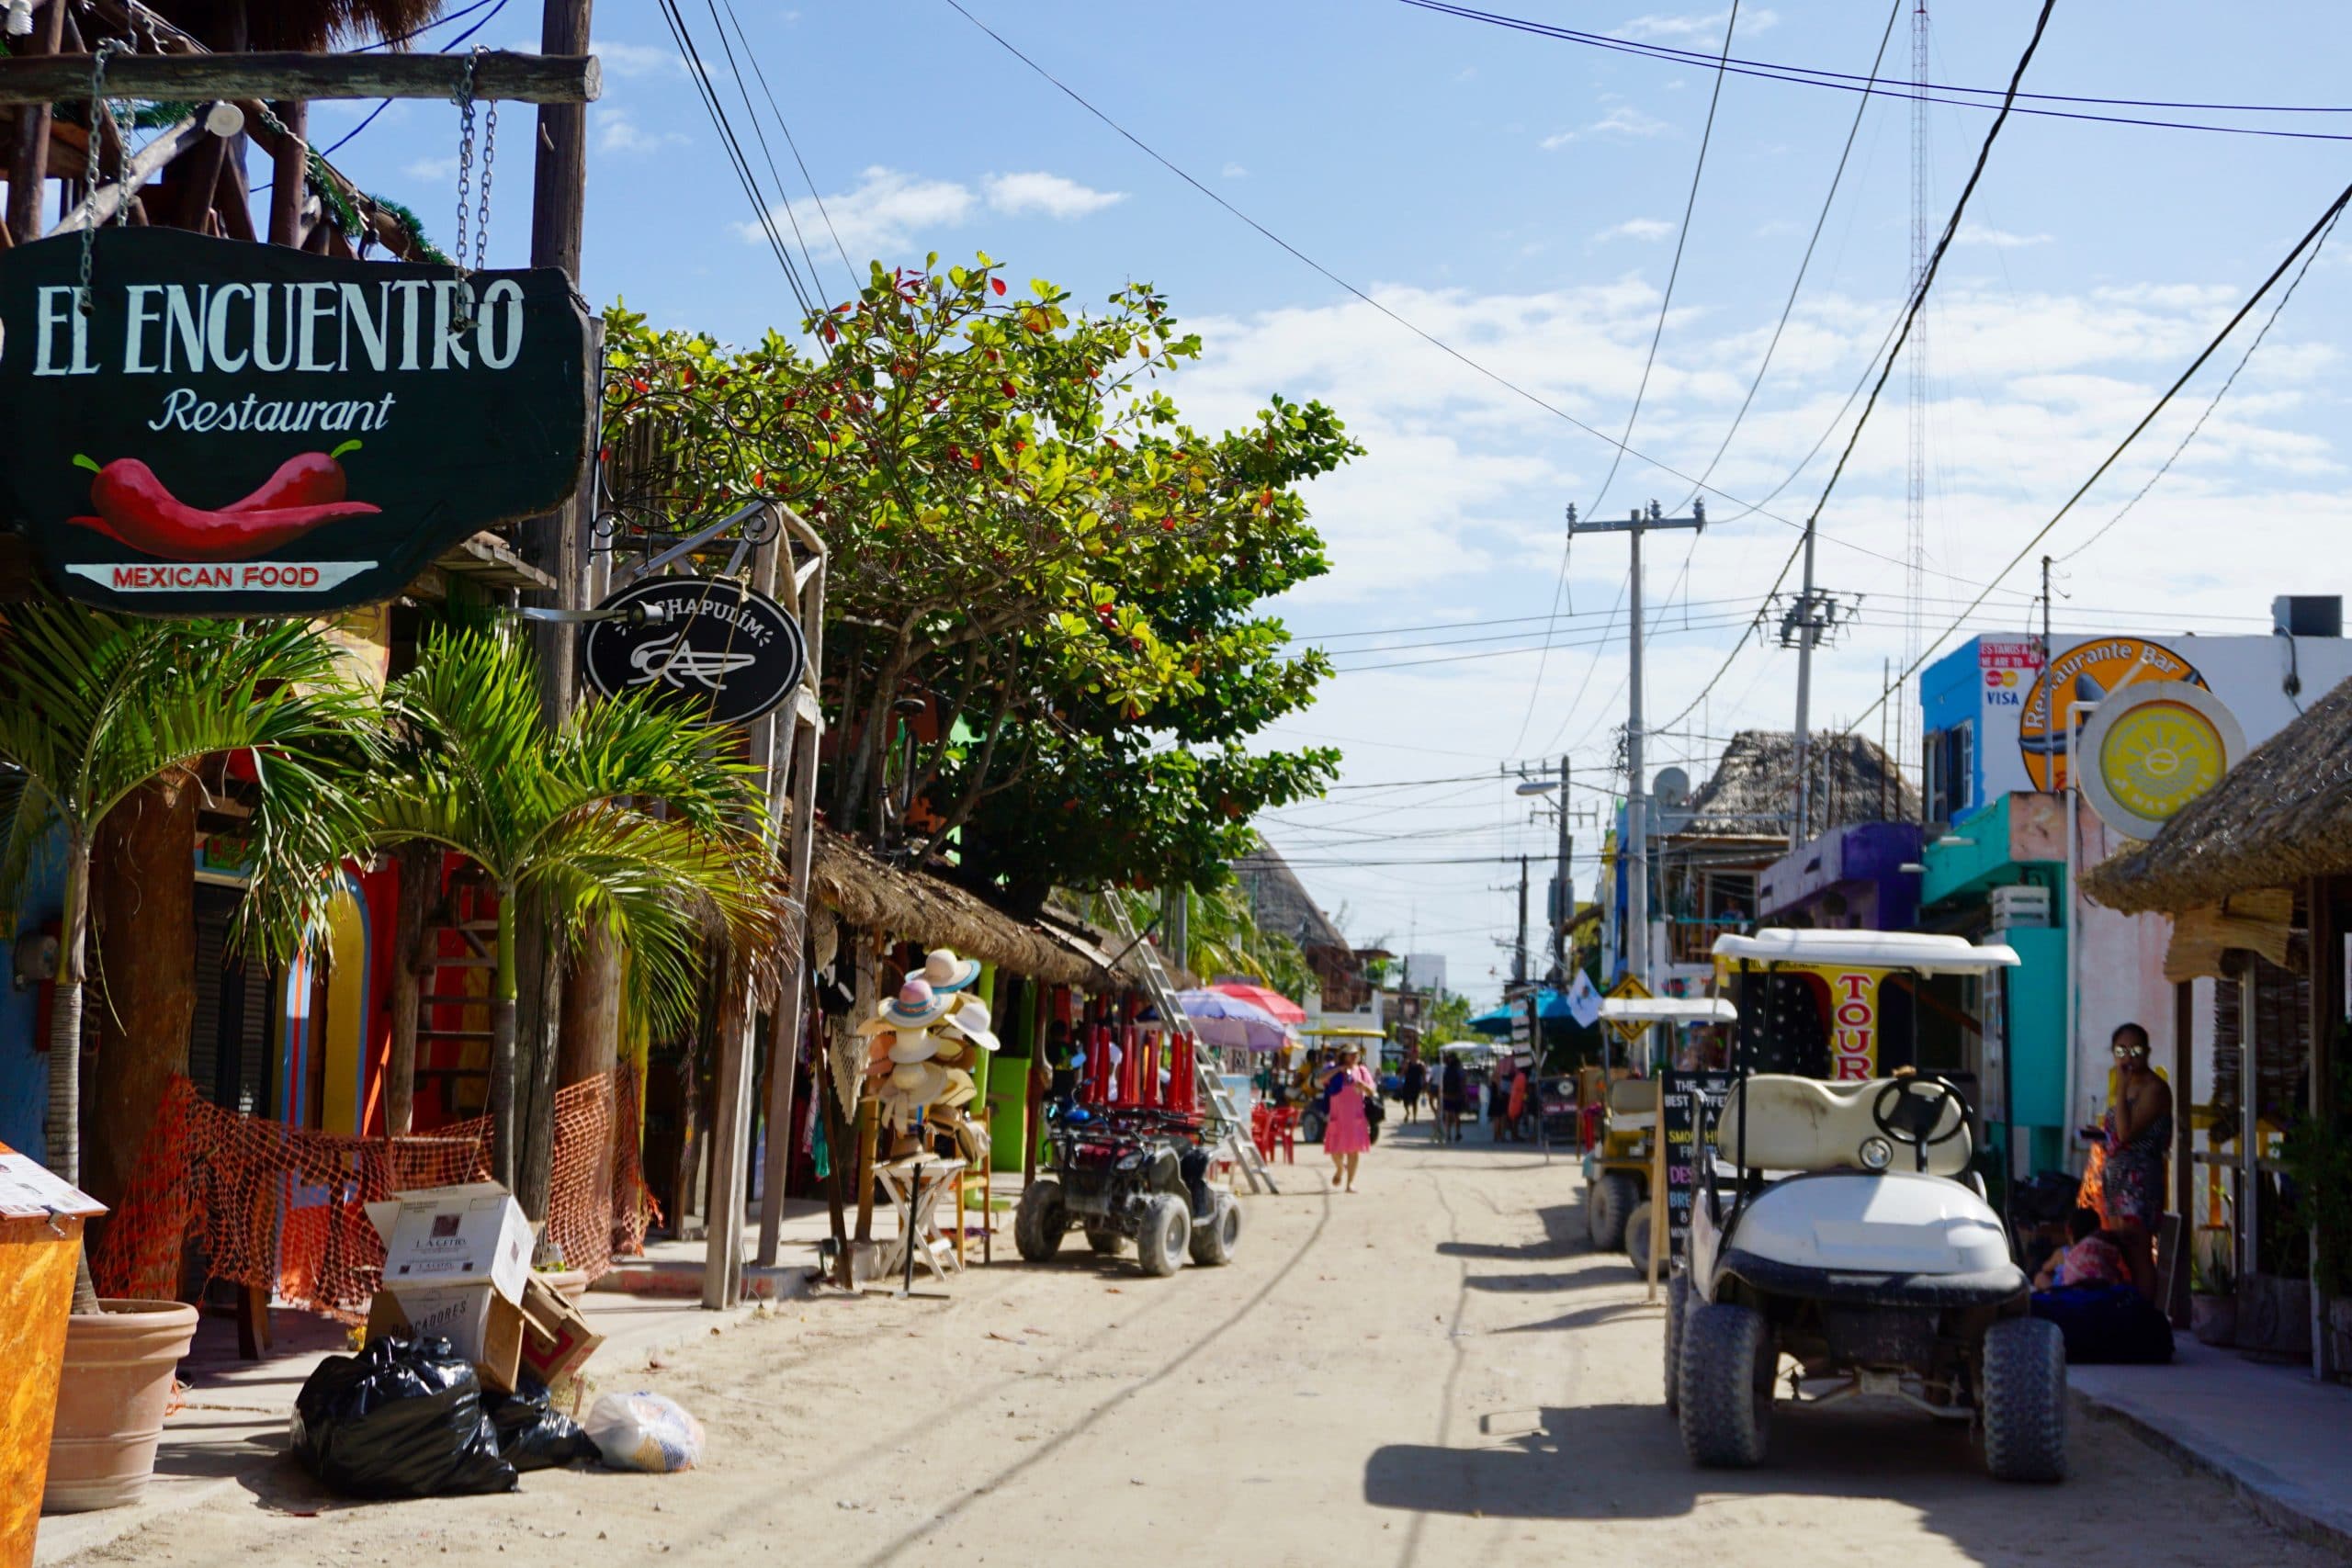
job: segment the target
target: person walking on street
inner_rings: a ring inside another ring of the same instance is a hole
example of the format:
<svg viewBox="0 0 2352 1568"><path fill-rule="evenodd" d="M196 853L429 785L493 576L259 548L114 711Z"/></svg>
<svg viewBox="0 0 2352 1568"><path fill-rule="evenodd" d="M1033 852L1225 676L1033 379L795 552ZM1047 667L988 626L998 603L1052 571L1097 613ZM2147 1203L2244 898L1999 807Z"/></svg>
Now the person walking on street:
<svg viewBox="0 0 2352 1568"><path fill-rule="evenodd" d="M1440 1075L1440 1113L1437 1124L1438 1142L1458 1142L1461 1135L1460 1122L1465 1111L1469 1094L1468 1076L1459 1055L1449 1055L1444 1057Z"/></svg>
<svg viewBox="0 0 2352 1568"><path fill-rule="evenodd" d="M1404 1105L1403 1123L1408 1125L1414 1122L1427 1086L1427 1070L1425 1065L1416 1054L1405 1066L1400 1077L1399 1090Z"/></svg>
<svg viewBox="0 0 2352 1568"><path fill-rule="evenodd" d="M2110 1042L2117 1072L2116 1097L2098 1132L2107 1152L2100 1184L2106 1219L2129 1265L2135 1287L2152 1300L2156 1291L2154 1234L2165 1213L2165 1161L2174 1126L2171 1088L2149 1066L2150 1042L2146 1031L2135 1022L2127 1022L2115 1029Z"/></svg>
<svg viewBox="0 0 2352 1568"><path fill-rule="evenodd" d="M1342 1053L1338 1066L1330 1069L1327 1081L1329 1096L1324 1148L1334 1163L1334 1183L1346 1192L1353 1192L1360 1156L1372 1145L1371 1126L1366 1106L1367 1098L1377 1093L1377 1085L1370 1070L1362 1064L1360 1049L1350 1045Z"/></svg>

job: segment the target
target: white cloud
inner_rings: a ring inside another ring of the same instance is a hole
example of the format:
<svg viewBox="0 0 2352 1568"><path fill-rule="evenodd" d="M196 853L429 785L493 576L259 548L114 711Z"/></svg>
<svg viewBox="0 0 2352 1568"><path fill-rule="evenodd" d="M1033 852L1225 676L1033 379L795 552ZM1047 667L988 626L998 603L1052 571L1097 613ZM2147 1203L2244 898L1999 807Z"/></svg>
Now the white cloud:
<svg viewBox="0 0 2352 1568"><path fill-rule="evenodd" d="M635 79L671 74L685 74L685 65L682 57L670 49L640 44L598 40L592 44L592 51L599 60L605 73L616 77Z"/></svg>
<svg viewBox="0 0 2352 1568"><path fill-rule="evenodd" d="M2021 234L1971 222L1963 222L1954 237L1954 243L1963 245L1976 245L2002 249L2026 247L2052 243L2053 236L2048 233Z"/></svg>
<svg viewBox="0 0 2352 1568"><path fill-rule="evenodd" d="M781 227L788 214L805 230L823 227L828 219L842 247L875 254L905 248L921 233L965 225L984 208L1007 217L1043 216L1065 220L1083 217L1125 199L1125 193L1096 190L1066 177L1042 171L988 176L978 191L961 182L924 178L879 165L865 168L855 189L824 197L822 215L813 202L798 201L771 210L770 220ZM758 223L739 223L732 227L747 243L764 243L767 231Z"/></svg>
<svg viewBox="0 0 2352 1568"><path fill-rule="evenodd" d="M989 206L1011 217L1038 214L1062 220L1086 216L1125 199L1125 193L1095 190L1066 177L1042 171L989 176L984 183Z"/></svg>
<svg viewBox="0 0 2352 1568"><path fill-rule="evenodd" d="M1703 15L1645 15L1626 22L1613 31L1615 37L1641 40L1681 40L1704 37L1720 40L1730 16L1727 10ZM1744 11L1739 18L1738 30L1744 34L1762 32L1775 25L1779 19L1777 13L1763 7Z"/></svg>
<svg viewBox="0 0 2352 1568"><path fill-rule="evenodd" d="M673 130L650 131L640 127L627 109L614 107L601 111L598 118L597 151L618 155L647 153L667 147L687 145L690 139L683 133Z"/></svg>
<svg viewBox="0 0 2352 1568"><path fill-rule="evenodd" d="M1454 73L1452 79L1455 84L1464 84L1476 79L1477 73L1476 66L1465 66Z"/></svg>
<svg viewBox="0 0 2352 1568"><path fill-rule="evenodd" d="M457 162L454 156L416 159L403 165L402 173L410 178L427 183L451 180L456 173Z"/></svg>
<svg viewBox="0 0 2352 1568"><path fill-rule="evenodd" d="M1544 150L1552 151L1577 141L1596 137L1651 138L1665 133L1672 128L1669 123L1651 116L1630 105L1620 104L1611 108L1600 119L1583 127L1556 132L1542 140L1539 144Z"/></svg>
<svg viewBox="0 0 2352 1568"><path fill-rule="evenodd" d="M1223 177L1232 179L1247 177L1249 171L1240 163L1229 162L1223 166L1221 173Z"/></svg>
<svg viewBox="0 0 2352 1568"><path fill-rule="evenodd" d="M1674 225L1667 220L1645 218L1637 218L1625 220L1597 232L1592 238L1593 244L1605 243L1617 239L1628 239L1645 243L1656 243L1669 237L1674 231Z"/></svg>

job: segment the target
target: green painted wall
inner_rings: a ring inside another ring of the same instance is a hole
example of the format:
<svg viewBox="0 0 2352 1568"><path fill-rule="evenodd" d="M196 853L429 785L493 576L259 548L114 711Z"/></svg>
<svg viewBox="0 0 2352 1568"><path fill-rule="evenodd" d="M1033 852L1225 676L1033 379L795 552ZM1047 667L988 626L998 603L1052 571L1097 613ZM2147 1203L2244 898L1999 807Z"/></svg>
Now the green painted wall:
<svg viewBox="0 0 2352 1568"><path fill-rule="evenodd" d="M2027 1126L2062 1130L2065 1113L2065 998L2067 932L2062 930L2015 930L2006 935L2022 962L2004 976L2007 1000L2007 1040L2010 1066L2011 1119Z"/></svg>

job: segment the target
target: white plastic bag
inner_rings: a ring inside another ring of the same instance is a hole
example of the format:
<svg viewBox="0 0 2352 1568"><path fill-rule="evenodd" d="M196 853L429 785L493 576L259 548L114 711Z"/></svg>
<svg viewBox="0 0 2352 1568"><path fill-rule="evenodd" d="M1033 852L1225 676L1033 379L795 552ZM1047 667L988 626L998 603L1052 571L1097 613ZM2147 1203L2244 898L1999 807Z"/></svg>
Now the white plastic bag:
<svg viewBox="0 0 2352 1568"><path fill-rule="evenodd" d="M606 1467L652 1472L670 1472L694 1468L703 1458L707 1434L698 1420L673 1399L648 1392L606 1394L597 1398L582 1426Z"/></svg>

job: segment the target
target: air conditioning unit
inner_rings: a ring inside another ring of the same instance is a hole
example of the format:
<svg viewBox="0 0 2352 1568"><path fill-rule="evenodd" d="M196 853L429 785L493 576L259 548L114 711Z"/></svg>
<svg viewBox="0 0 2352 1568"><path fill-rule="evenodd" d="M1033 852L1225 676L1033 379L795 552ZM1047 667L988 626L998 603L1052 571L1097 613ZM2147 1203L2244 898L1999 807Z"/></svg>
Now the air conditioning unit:
<svg viewBox="0 0 2352 1568"><path fill-rule="evenodd" d="M2052 925L2051 891L2045 886L2020 885L1996 887L1990 893L1991 924L1996 930L2021 929L2048 929Z"/></svg>

